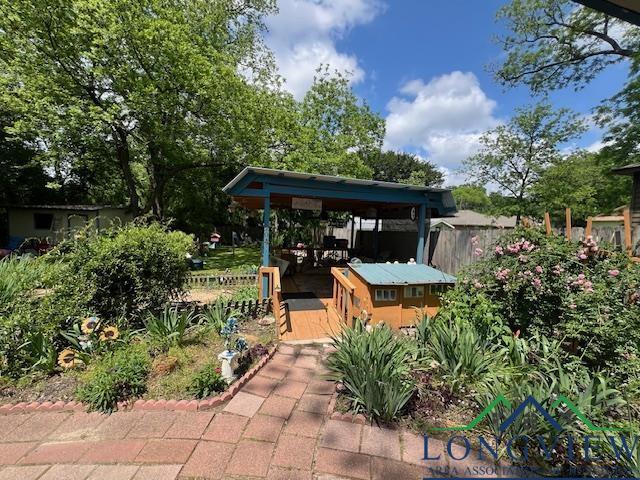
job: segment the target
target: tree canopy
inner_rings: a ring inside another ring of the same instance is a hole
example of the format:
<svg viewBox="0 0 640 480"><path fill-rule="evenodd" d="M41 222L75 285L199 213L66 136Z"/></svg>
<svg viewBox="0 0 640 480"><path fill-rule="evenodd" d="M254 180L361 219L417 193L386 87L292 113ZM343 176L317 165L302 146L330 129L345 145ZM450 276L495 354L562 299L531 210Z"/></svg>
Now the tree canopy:
<svg viewBox="0 0 640 480"><path fill-rule="evenodd" d="M116 0L104 3L87 0L19 0L0 3L0 107L10 114L3 126L9 140L31 152L30 162L40 168L53 191L72 192L86 202L127 203L135 213L151 212L159 218L176 217L185 228L201 228L226 215L226 201L218 189L247 164L334 174L369 177L371 173L361 156L379 151L384 133L384 121L354 95L345 76L320 68L314 84L300 103L281 89L271 55L262 42L263 17L276 12L275 0L242 0L235 2L200 0ZM69 195L59 195L59 201L69 201Z"/></svg>
<svg viewBox="0 0 640 480"><path fill-rule="evenodd" d="M372 170L372 179L383 181L428 186L441 186L444 180L444 176L437 166L427 160L422 159L416 155L410 153L389 151L381 152L372 151L364 157L366 165Z"/></svg>
<svg viewBox="0 0 640 480"><path fill-rule="evenodd" d="M481 138L481 147L479 153L463 161L467 176L482 184L493 184L514 198L516 203L518 222L525 209L525 201L529 196L533 187L539 180L545 169L562 158L559 149L561 144L579 135L585 127L575 114L565 109L553 110L549 104L541 103L536 105L519 108L507 124L501 125L485 133Z"/></svg>
<svg viewBox="0 0 640 480"><path fill-rule="evenodd" d="M513 0L498 11L497 18L505 23L509 33L498 37L498 41L507 55L502 64L491 66L498 80L510 86L525 82L536 93L569 86L581 87L610 65L626 60L630 61L637 67L640 51L640 29L616 18L580 5L570 0Z"/></svg>

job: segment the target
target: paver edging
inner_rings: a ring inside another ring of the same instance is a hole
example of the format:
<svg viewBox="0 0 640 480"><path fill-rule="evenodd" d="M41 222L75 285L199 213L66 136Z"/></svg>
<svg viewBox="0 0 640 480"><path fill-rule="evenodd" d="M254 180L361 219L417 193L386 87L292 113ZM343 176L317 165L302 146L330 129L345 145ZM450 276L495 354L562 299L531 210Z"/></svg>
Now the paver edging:
<svg viewBox="0 0 640 480"><path fill-rule="evenodd" d="M199 400L153 399L147 400L139 399L134 401L118 402L118 410L142 410L151 411L155 410L174 411L205 411L216 407L232 399L242 386L257 374L260 369L264 367L276 352L277 346L273 346L268 351L258 362L241 377L231 384L227 390L220 395ZM48 401L41 402L24 402L0 404L0 416L36 412L87 411L87 405L76 401L58 401L54 402Z"/></svg>
<svg viewBox="0 0 640 480"><path fill-rule="evenodd" d="M336 390L332 395L327 408L327 414L331 420L336 420L363 425L367 424L367 418L362 414L358 414L354 415L350 413L343 413L335 411L335 407L337 399L338 393Z"/></svg>

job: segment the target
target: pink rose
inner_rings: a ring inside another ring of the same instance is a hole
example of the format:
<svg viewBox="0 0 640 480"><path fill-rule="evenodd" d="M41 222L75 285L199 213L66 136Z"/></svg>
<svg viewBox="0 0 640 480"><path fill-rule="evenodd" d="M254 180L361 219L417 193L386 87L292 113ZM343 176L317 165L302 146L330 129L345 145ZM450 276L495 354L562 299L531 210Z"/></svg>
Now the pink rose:
<svg viewBox="0 0 640 480"><path fill-rule="evenodd" d="M621 272L617 269L612 269L608 271L609 275L613 277L617 277L620 273Z"/></svg>
<svg viewBox="0 0 640 480"><path fill-rule="evenodd" d="M543 268L539 265L535 267L536 272L539 273L539 274L543 272Z"/></svg>

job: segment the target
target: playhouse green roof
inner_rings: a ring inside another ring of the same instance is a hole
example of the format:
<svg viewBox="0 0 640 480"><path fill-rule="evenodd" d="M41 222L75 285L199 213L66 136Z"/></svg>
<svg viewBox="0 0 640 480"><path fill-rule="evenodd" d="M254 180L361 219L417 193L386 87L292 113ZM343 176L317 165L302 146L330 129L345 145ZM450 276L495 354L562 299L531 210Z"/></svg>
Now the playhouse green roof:
<svg viewBox="0 0 640 480"><path fill-rule="evenodd" d="M363 263L350 263L349 267L361 277L370 285L406 285L439 284L444 283L448 284L455 283L456 278L432 267L422 264L400 264L378 263L369 264Z"/></svg>

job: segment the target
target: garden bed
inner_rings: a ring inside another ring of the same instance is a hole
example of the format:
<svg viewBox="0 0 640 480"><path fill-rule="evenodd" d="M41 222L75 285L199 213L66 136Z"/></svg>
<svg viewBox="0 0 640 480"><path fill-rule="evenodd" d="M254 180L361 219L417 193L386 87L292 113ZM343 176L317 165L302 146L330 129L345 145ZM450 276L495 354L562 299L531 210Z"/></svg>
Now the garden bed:
<svg viewBox="0 0 640 480"><path fill-rule="evenodd" d="M147 226L127 225L96 235L83 233L64 243L48 254L33 260L7 259L0 262L0 404L19 404L18 410L27 405L60 408L80 402L89 409L110 412L124 405L158 398L198 405L196 400L214 396L226 390L232 373L228 368L224 379L218 355L225 350L229 358L242 359L235 372L240 375L260 363L277 337L274 325L262 326L258 322L267 311L261 305L255 306L256 285L236 285L216 291L207 301L196 302L184 294L189 273L184 259L193 249L193 238L181 232L169 231L164 225L152 224ZM254 300L253 308L234 308L249 304L247 300Z"/></svg>
<svg viewBox="0 0 640 480"><path fill-rule="evenodd" d="M192 391L192 383L205 364L210 366L215 370L221 367L216 355L225 349L223 338L215 330L203 328L188 335L179 346L170 347L167 351L158 351L152 343L148 343L142 338L136 341L146 345L150 353L151 368L145 382L145 393L137 397L130 398L178 400L194 400L201 398ZM85 372L83 368L59 371L51 375L35 374L12 381L5 379L0 387L0 405L9 403L14 404L21 402L69 402L77 399L77 390L82 381L82 377ZM239 376L254 367L266 354L276 341L275 329L273 325L263 326L258 323L258 319L247 319L239 323L238 333L253 347L247 350L246 359L239 372Z"/></svg>
<svg viewBox="0 0 640 480"><path fill-rule="evenodd" d="M481 260L459 276L456 287L442 297L443 306L434 318L424 317L416 326L413 336L394 333L386 325L364 326L357 320L354 328L346 329L328 360L328 368L341 386L335 400L335 416L349 420L364 415L369 421L406 426L413 431L443 440L452 439L478 449L480 436L488 440L496 453L495 461L542 468L546 475L592 476L600 468L610 471L607 475L637 477L640 472L640 452L637 448L630 456L620 455L624 434L631 443L640 425L640 268L623 253L595 243L589 238L577 243L530 229L520 229L504 237L486 254L477 248ZM523 440L507 448L509 438L545 439L548 445L563 432L549 457L540 448L528 450L526 462L521 459L527 443ZM568 457L569 438L580 439L591 436L598 445L598 458L585 454L581 444ZM530 398L550 414L546 417L531 412ZM485 447L484 455L493 462L492 455ZM509 418L508 430L501 428ZM517 417L510 417L522 405Z"/></svg>

